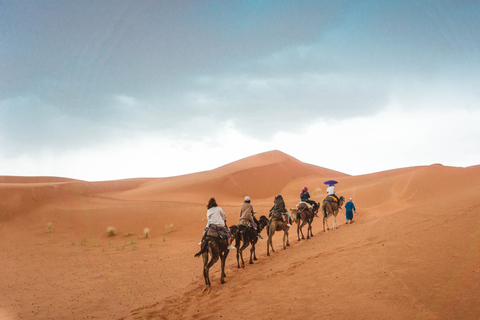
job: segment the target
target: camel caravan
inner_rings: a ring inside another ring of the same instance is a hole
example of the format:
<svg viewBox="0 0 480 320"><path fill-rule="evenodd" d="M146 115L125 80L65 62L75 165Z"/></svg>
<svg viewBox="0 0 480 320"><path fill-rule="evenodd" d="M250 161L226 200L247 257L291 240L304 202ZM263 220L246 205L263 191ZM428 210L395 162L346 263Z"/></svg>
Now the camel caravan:
<svg viewBox="0 0 480 320"><path fill-rule="evenodd" d="M249 264L258 259L255 254L255 247L259 238L264 239L261 235L262 230L266 228L267 238L267 256L270 256L270 249L275 252L272 240L274 233L283 231L283 249L290 245L289 240L289 230L292 226L290 222L295 222L297 226L297 233L298 241L304 240L303 226L307 225L307 239L313 238L312 223L315 217L319 217L319 210L323 218L323 231L329 230L328 218L333 216L333 229L338 229L336 218L345 201L343 196L338 197L334 191L336 181L330 180L323 183L328 184L327 195L320 204L309 199L310 195L306 186L302 190L300 194L300 201L294 209L287 210L283 198L280 194L275 197L273 206L269 212L269 217L262 215L258 221L255 216L255 212L250 201L250 197L246 196L242 205L238 224L227 227L225 222L227 216L212 197L207 205L207 225L200 243L201 249L194 257L203 256L203 273L206 285L210 287L209 269L219 260L221 261L221 273L220 282L225 284L225 262L230 250L236 249L237 264L238 268L245 268L243 251L250 246L250 255ZM346 205L347 213L347 224L349 220L349 211L355 210L351 197ZM350 220L354 217L352 212ZM235 245L231 244L235 239Z"/></svg>

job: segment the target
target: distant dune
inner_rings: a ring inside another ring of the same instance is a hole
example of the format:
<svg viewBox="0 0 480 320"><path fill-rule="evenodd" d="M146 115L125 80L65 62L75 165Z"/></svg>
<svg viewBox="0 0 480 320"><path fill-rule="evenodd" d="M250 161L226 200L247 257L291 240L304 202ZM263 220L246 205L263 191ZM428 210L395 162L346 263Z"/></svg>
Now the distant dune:
<svg viewBox="0 0 480 320"><path fill-rule="evenodd" d="M108 319L279 319L327 318L337 319L480 319L480 305L477 298L480 294L480 166L464 168L448 167L439 164L398 169L358 176L354 176L302 162L280 151L270 151L233 162L213 170L169 178L144 178L97 182L51 177L0 177L0 257L3 264L0 299L0 319L81 319L85 318ZM244 196L249 195L258 216L267 215L276 194L282 194L288 207L294 208L299 199L299 192L304 185L308 186L313 199L320 202L325 195L324 180L337 179L337 194L353 198L357 211L352 225L345 225L345 210L338 215L339 229L323 232L320 218L313 222L313 239L298 241L296 224L289 232L291 246L284 250L281 246L281 232L274 237L275 252L267 258L265 240L260 240L257 246L258 261L244 269L237 269L235 252L231 252L227 260L227 284L220 285L218 262L211 270L212 288L204 290L201 259L194 258L205 223L206 202L214 196L227 214L227 225L237 224ZM110 237L105 233L108 226L115 227L116 235ZM144 228L149 228L149 239L144 236Z"/></svg>

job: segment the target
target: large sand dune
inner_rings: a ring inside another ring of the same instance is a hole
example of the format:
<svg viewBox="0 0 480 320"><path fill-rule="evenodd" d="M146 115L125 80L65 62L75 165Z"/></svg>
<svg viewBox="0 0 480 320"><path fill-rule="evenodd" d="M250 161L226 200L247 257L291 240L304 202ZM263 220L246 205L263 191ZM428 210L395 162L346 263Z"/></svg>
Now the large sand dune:
<svg viewBox="0 0 480 320"><path fill-rule="evenodd" d="M353 176L301 162L279 151L272 151L247 158L210 171L169 178L149 178L96 182L50 177L0 177L0 255L2 263L0 286L0 319L304 319L480 319L480 166L464 168L446 167L439 164L398 169L359 176ZM291 246L283 251L280 232L274 238L275 253L266 257L266 240L260 240L257 247L259 261L238 270L234 251L227 258L227 284L220 284L219 262L211 270L212 288L206 289L202 274L202 260L194 257L205 223L206 202L213 196L227 214L227 224L237 224L243 196L249 195L258 215L267 214L275 195L281 193L291 209L298 201L300 189L308 185L314 200L323 199L326 179L338 180L337 194L353 198L357 209L353 224L345 225L344 210L338 217L339 229L323 232L320 218L313 222L313 239L297 241L296 224L290 231ZM116 236L108 237L105 230L110 226L116 227ZM143 238L144 228L150 228L150 238Z"/></svg>

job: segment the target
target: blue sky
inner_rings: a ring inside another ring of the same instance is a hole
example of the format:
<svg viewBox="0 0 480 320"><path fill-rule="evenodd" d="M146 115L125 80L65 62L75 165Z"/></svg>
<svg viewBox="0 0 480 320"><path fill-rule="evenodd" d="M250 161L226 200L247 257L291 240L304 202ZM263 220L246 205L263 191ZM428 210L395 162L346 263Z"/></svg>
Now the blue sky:
<svg viewBox="0 0 480 320"><path fill-rule="evenodd" d="M480 1L115 1L0 1L0 175L49 175L91 180L105 180L138 177L163 177L208 170L257 153L278 149L306 162L354 175L410 166L437 163L454 166L480 165L480 17Z"/></svg>

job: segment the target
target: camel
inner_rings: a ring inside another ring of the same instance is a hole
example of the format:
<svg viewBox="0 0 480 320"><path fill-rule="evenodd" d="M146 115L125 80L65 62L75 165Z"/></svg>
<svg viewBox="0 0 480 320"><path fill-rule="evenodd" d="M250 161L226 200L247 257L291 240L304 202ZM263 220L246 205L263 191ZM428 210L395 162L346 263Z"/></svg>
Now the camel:
<svg viewBox="0 0 480 320"><path fill-rule="evenodd" d="M272 238L275 233L275 231L284 231L283 242L283 248L286 249L286 246L290 246L288 237L288 233L289 227L287 226L287 222L280 218L277 218L272 215L267 226L267 233L268 237L267 244L267 256L270 256L269 251L270 246L272 250L272 252L275 252L273 247Z"/></svg>
<svg viewBox="0 0 480 320"><path fill-rule="evenodd" d="M221 278L220 280L223 285L226 282L223 277L226 277L225 270L225 262L229 252L227 239L223 238L206 235L202 241L201 247L200 251L196 254L195 253L195 257L202 255L203 259L203 273L206 285L211 286L211 283L209 277L209 270L220 258L221 262ZM232 233L232 237L235 237L236 235ZM211 258L209 261L209 254Z"/></svg>
<svg viewBox="0 0 480 320"><path fill-rule="evenodd" d="M245 268L245 265L243 257L243 251L251 244L250 255L250 259L249 263L253 265L253 260L257 260L255 252L255 246L258 240L258 235L268 223L268 218L265 216L261 216L259 222L258 228L258 233L253 227L247 227L243 225L231 227L232 233L234 229L238 229L235 231L236 235L236 243L235 245L237 249L237 262L238 268ZM241 267L240 264L240 259L241 261Z"/></svg>
<svg viewBox="0 0 480 320"><path fill-rule="evenodd" d="M315 216L315 212L313 212L313 207L311 211L303 201L296 207L299 209L290 209L290 213L292 221L295 221L297 225L297 231L298 241L301 241L300 236L300 232L303 240L305 238L302 229L308 223L307 234L307 239L310 239L310 236L313 237L312 227L311 225ZM320 206L317 204L317 208Z"/></svg>
<svg viewBox="0 0 480 320"><path fill-rule="evenodd" d="M325 233L325 224L327 224L327 230L329 230L328 222L328 218L333 215L334 216L333 229L338 229L337 223L336 222L336 218L338 214L339 210L339 206L342 207L346 199L342 196L339 197L339 203L335 202L331 197L332 196L327 196L324 200L324 201L321 208L322 209L323 217L323 230Z"/></svg>

